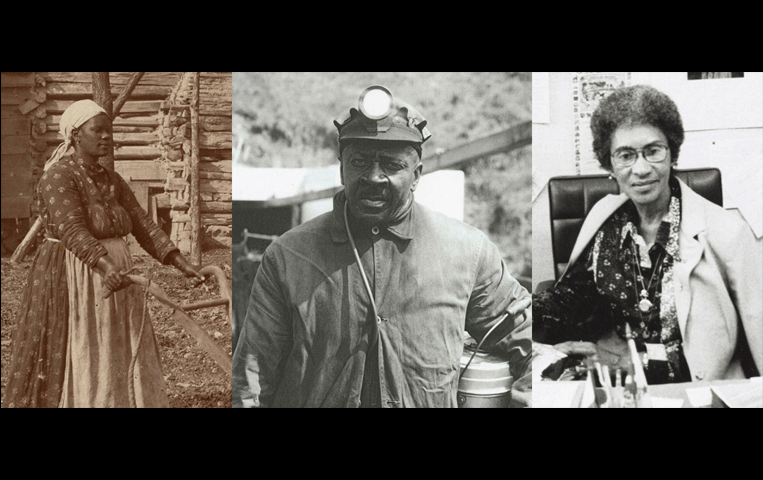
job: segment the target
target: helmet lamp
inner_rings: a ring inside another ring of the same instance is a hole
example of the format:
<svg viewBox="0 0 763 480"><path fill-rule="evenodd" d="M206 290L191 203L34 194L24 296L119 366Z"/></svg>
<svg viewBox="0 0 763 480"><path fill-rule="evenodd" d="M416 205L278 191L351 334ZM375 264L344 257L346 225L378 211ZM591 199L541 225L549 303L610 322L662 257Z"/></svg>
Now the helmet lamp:
<svg viewBox="0 0 763 480"><path fill-rule="evenodd" d="M353 108L336 118L334 122L339 134L340 151L343 143L348 140L357 139L391 140L412 142L420 144L426 141L431 135L426 128L427 122L419 112L410 105L394 97L389 89L381 85L373 85L363 90L358 99L357 108Z"/></svg>
<svg viewBox="0 0 763 480"><path fill-rule="evenodd" d="M380 85L376 85L367 88L362 92L359 98L359 110L368 118L372 120L378 120L384 118L392 113L394 102L391 92L386 88Z"/></svg>

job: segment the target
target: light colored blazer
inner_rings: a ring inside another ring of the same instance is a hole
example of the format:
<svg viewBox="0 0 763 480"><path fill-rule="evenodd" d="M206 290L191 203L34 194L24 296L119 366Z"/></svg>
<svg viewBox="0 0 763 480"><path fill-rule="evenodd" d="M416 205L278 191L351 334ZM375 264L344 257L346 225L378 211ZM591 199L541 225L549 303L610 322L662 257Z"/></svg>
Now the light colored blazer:
<svg viewBox="0 0 763 480"><path fill-rule="evenodd" d="M685 356L694 380L745 378L736 351L738 337L744 330L757 370L763 373L763 241L757 239L747 224L737 212L728 211L708 201L679 181L682 195L682 212L679 236L679 248L681 261L674 264L674 277L676 293L675 303ZM625 194L606 196L592 208L585 220L572 252L567 269L574 264L605 221L629 199Z"/></svg>

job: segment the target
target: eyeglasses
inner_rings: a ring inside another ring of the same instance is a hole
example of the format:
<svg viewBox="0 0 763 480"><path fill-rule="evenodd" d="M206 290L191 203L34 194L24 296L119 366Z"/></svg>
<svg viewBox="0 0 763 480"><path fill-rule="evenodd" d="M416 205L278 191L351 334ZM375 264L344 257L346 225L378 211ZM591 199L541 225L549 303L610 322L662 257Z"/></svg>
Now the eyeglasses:
<svg viewBox="0 0 763 480"><path fill-rule="evenodd" d="M636 149L624 148L617 151L613 154L611 156L614 166L621 167L627 167L633 165L638 158L639 152L643 154L645 160L651 163L660 163L666 159L669 148L663 145L651 145L641 149Z"/></svg>

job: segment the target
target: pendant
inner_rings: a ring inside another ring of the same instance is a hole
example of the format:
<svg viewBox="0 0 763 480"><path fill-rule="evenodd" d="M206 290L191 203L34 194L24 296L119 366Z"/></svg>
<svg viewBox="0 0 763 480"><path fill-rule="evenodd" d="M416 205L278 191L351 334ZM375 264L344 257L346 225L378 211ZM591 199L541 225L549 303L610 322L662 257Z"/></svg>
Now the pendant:
<svg viewBox="0 0 763 480"><path fill-rule="evenodd" d="M643 312L648 312L651 308L653 304L648 299L644 298L639 301L639 309Z"/></svg>

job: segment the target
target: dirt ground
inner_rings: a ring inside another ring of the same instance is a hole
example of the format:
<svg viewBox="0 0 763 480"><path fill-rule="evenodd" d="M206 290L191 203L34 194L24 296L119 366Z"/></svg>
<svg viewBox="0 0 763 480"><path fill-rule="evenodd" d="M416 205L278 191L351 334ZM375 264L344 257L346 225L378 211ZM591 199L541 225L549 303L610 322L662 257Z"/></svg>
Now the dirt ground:
<svg viewBox="0 0 763 480"><path fill-rule="evenodd" d="M149 309L161 355L170 406L174 408L230 408L232 404L231 380L228 372L224 372L182 327L173 320L170 309L150 296ZM154 280L176 303L184 304L212 298L220 298L219 287L215 278L210 278L203 284L194 288L189 280L173 267L162 265L148 255L133 255L134 264L140 271L134 273ZM2 359L1 395L4 397L12 349L11 330L20 301L32 260L32 255L18 265L11 265L5 255L2 259L2 337L0 341L0 352ZM230 321L223 305L191 311L188 315L231 357L231 328ZM231 276L231 251L228 247L202 252L202 265L216 265L224 270L230 286Z"/></svg>

